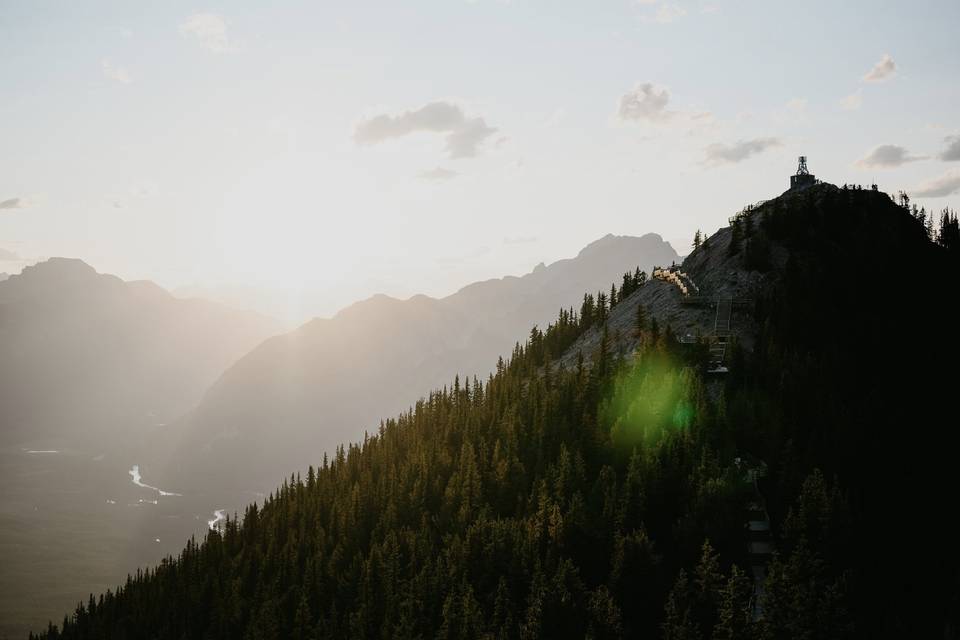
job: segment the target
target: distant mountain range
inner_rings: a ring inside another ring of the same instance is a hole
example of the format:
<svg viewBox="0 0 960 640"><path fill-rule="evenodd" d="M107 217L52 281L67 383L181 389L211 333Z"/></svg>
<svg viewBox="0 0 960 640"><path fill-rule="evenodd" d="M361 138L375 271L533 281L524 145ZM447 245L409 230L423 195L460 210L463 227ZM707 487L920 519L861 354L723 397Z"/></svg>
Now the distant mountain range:
<svg viewBox="0 0 960 640"><path fill-rule="evenodd" d="M204 391L227 366L276 330L274 321L253 312L238 312L208 301L178 299L150 281L126 282L114 276L97 273L92 267L77 259L53 258L25 269L0 283L0 441L8 443L21 439L60 438L88 440L96 434L118 435L168 422L194 406Z"/></svg>
<svg viewBox="0 0 960 640"><path fill-rule="evenodd" d="M314 320L289 333L270 338L228 369L206 395L200 405L176 426L177 435L169 440L181 443L181 449L171 453L170 482L234 483L241 474L245 485L274 486L280 475L314 462L341 441L361 439L365 430L375 430L381 419L409 407L412 401L433 388L451 382L456 374L485 376L494 369L499 355L508 356L516 343L524 341L533 325L546 326L562 307L579 307L585 291L606 290L626 272L673 263L679 256L658 234L637 237L608 235L586 246L576 257L536 266L531 273L474 283L447 297L437 299L420 295L401 301L381 294L350 306L330 319Z"/></svg>

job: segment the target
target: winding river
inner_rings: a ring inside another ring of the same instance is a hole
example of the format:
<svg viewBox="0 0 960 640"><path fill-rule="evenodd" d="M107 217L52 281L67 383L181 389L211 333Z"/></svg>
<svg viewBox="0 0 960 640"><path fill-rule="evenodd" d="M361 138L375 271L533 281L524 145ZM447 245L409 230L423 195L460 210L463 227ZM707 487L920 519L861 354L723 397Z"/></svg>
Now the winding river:
<svg viewBox="0 0 960 640"><path fill-rule="evenodd" d="M142 482L142 477L140 473L139 465L134 464L128 472L131 477L134 484L140 487L156 491L161 497L168 496L181 496L184 494L173 492L169 492Z"/></svg>
<svg viewBox="0 0 960 640"><path fill-rule="evenodd" d="M133 484L139 487L152 490L158 492L160 497L173 496L181 496L184 494L166 491L154 486L143 483L139 465L134 464L128 473L131 477ZM218 530L220 523L226 520L225 509L217 509L213 513L215 517L207 522L209 530ZM157 500L148 500L140 499L139 503L159 504ZM108 500L108 503L116 503Z"/></svg>

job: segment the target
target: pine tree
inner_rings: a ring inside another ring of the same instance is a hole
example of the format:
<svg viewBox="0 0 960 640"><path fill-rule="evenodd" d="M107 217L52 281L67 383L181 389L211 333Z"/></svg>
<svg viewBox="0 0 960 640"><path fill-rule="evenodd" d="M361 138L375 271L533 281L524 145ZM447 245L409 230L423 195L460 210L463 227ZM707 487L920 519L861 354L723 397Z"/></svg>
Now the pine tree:
<svg viewBox="0 0 960 640"><path fill-rule="evenodd" d="M751 638L755 633L753 622L752 585L748 576L735 564L731 569L730 575L720 592L720 598L717 619L712 635L713 640L739 640Z"/></svg>
<svg viewBox="0 0 960 640"><path fill-rule="evenodd" d="M698 640L701 636L699 630L691 614L689 601L690 597L690 587L685 571L681 570L667 598L664 611L664 620L661 626L662 640Z"/></svg>
<svg viewBox="0 0 960 640"><path fill-rule="evenodd" d="M740 221L738 218L734 218L731 225L731 235L728 247L728 255L734 255L740 251L743 233Z"/></svg>
<svg viewBox="0 0 960 640"><path fill-rule="evenodd" d="M646 331L647 327L647 313L642 303L637 305L635 324L635 334L638 338L642 338Z"/></svg>
<svg viewBox="0 0 960 640"><path fill-rule="evenodd" d="M723 575L720 568L718 555L708 540L705 540L701 548L701 555L700 560L694 572L694 584L696 596L694 600L694 618L697 622L700 629L711 629L715 624L720 592L723 582Z"/></svg>

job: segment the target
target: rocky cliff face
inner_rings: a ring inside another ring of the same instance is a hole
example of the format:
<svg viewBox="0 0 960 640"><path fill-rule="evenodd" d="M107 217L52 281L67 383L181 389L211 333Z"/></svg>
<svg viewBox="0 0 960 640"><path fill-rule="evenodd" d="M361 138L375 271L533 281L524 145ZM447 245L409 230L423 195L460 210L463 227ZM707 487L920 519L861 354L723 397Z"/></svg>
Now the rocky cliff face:
<svg viewBox="0 0 960 640"><path fill-rule="evenodd" d="M615 307L606 324L614 348L627 353L636 347L635 325L638 305L642 305L650 318L655 318L662 329L668 326L678 335L708 336L713 331L716 314L715 301L721 299L741 300L732 313L731 328L741 345L751 349L758 329L752 310L758 299L775 288L787 269L792 256L797 261L818 259L822 249L829 248L831 255L836 255L834 244L861 229L876 236L879 243L888 244L901 235L921 243L917 225L883 192L844 190L825 182L800 191L788 191L779 197L750 207L736 216L738 223L720 229L684 259L680 267L699 286L699 295L710 300L698 305L683 304L683 294L675 285L653 279ZM593 354L600 345L600 327L587 332L560 360L568 367L577 361L578 353ZM838 233L832 237L828 230L834 224Z"/></svg>

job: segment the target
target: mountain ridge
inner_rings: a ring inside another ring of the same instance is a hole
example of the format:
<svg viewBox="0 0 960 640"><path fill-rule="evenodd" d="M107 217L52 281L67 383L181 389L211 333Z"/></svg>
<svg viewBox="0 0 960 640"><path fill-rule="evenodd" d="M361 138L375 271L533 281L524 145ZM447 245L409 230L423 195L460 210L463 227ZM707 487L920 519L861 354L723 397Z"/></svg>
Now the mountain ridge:
<svg viewBox="0 0 960 640"><path fill-rule="evenodd" d="M441 299L419 295L403 300L380 294L350 305L325 321L312 321L258 346L219 377L195 409L176 426L186 442L180 453L167 453L175 461L170 478L185 478L194 474L182 463L198 450L220 459L251 459L251 463L236 465L249 473L260 466L266 479L279 471L284 455L270 455L279 448L276 432L283 433L284 446L296 452L318 446L330 448L349 435L360 436L364 425L375 424L380 418L408 407L410 399L447 380L456 373L485 375L496 366L497 355L508 355L515 344L524 339L533 323L544 327L561 307L577 306L584 290L606 289L627 271L670 262L677 257L671 246L654 233L639 237L606 235L579 252L577 257L559 260L521 276L511 276L472 283ZM275 425L271 437L242 446L242 435L258 433L267 422ZM367 385L378 389L376 404L364 399ZM387 383L387 371L405 371L400 382ZM318 426L313 416L320 412L328 426ZM299 453L297 466L303 467L307 460ZM192 466L208 468L206 460ZM255 459L244 448L257 451Z"/></svg>

